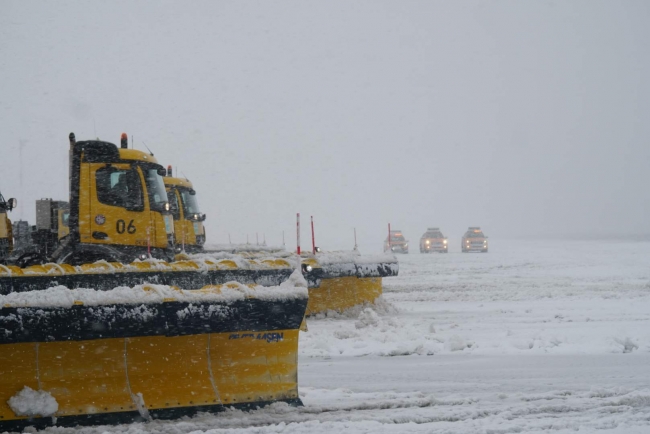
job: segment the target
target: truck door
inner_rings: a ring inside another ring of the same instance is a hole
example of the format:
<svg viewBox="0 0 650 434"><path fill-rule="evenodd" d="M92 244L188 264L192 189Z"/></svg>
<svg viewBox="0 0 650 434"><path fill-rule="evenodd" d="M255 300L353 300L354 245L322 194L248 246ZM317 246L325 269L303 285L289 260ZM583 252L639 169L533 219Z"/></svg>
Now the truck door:
<svg viewBox="0 0 650 434"><path fill-rule="evenodd" d="M150 225L150 218L143 187L144 182L140 168L129 164L90 164L90 175L91 182L90 195L90 231L90 243L135 246L148 246L147 230Z"/></svg>

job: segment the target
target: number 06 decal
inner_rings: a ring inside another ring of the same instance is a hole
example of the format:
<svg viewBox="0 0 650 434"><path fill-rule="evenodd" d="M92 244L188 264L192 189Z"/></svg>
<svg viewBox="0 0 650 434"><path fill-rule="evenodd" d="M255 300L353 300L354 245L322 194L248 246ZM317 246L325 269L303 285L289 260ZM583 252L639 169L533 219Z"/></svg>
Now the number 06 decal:
<svg viewBox="0 0 650 434"><path fill-rule="evenodd" d="M122 234L126 231L128 234L132 234L136 233L136 228L134 224L134 220L131 220L127 226L125 221L120 219L121 220L117 220L116 225L116 230L118 234Z"/></svg>

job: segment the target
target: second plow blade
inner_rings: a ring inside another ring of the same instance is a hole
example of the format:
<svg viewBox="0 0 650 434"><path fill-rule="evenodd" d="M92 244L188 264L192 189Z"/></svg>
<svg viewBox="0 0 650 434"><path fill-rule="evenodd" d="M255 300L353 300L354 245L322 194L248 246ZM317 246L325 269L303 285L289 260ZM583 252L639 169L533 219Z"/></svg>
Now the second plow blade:
<svg viewBox="0 0 650 434"><path fill-rule="evenodd" d="M307 288L287 286L268 288L230 284L194 291L183 291L161 286L117 289L109 291L51 289L0 297L0 353L0 430L19 430L28 426L122 423L153 418L174 418L202 411L220 411L226 406L252 408L277 401L300 405L297 386L297 357L299 328L305 313L307 298ZM29 399L36 393L40 399Z"/></svg>
<svg viewBox="0 0 650 434"><path fill-rule="evenodd" d="M315 256L321 268L321 281L318 287L310 287L307 314L313 315L330 311L342 312L353 307L375 302L376 299L382 295L382 279L386 277L397 276L399 271L399 265L396 258L391 255L360 255L356 252L326 252Z"/></svg>

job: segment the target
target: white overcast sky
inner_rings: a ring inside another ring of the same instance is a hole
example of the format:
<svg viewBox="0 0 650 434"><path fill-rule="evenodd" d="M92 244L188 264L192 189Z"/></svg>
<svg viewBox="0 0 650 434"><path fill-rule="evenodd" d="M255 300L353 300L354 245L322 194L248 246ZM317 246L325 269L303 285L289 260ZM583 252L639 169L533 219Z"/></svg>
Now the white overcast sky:
<svg viewBox="0 0 650 434"><path fill-rule="evenodd" d="M174 164L194 183L206 221L209 242L241 242L266 233L267 243L280 244L283 230L289 245L295 244L295 212L315 217L317 243L326 248L352 248L355 226L362 252L379 251L389 221L415 244L428 226L438 226L456 244L467 226L481 225L494 243L503 237L648 233L650 173L650 1L14 1L0 0L0 192L20 201L11 218L34 220L34 200L43 197L67 199L67 135L73 130L79 140L96 138L118 143L121 131L133 136L138 150L148 145L163 165ZM302 231L303 248L309 246L307 227Z"/></svg>

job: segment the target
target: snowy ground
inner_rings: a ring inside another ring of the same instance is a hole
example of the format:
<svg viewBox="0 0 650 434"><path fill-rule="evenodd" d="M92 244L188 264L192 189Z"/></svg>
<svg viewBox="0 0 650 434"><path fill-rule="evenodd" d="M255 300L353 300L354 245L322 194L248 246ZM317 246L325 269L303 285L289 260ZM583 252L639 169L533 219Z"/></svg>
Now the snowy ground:
<svg viewBox="0 0 650 434"><path fill-rule="evenodd" d="M345 314L309 319L309 332L301 334L299 386L305 408L291 408L281 403L253 412L230 411L220 415L203 415L180 421L111 427L55 428L47 432L97 434L111 432L150 433L230 432L235 433L379 433L585 433L650 433L650 243L590 241L491 241L489 254L400 255L400 276L384 279L384 298L378 305Z"/></svg>

